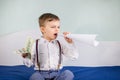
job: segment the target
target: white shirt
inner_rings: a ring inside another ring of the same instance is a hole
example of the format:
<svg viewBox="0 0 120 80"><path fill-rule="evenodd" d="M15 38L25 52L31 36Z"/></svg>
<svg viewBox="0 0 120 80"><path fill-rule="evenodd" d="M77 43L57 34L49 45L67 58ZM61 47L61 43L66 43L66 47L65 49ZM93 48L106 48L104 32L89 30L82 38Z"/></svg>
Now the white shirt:
<svg viewBox="0 0 120 80"><path fill-rule="evenodd" d="M40 63L40 70L52 70L50 69L54 70L57 70L58 66L59 56L59 46L56 40L50 41L50 42L45 39L41 37L39 41L38 42L38 59ZM63 55L68 57L72 59L74 59L78 58L78 52L74 44L69 44L65 45L67 44L62 44L62 42L60 42L62 55L63 57ZM36 49L36 43L34 43L31 53L31 60L30 60L26 58L25 57L24 64L27 65L29 68L31 65L35 65L35 70L39 70L38 66L37 65ZM59 67L62 68L62 65Z"/></svg>

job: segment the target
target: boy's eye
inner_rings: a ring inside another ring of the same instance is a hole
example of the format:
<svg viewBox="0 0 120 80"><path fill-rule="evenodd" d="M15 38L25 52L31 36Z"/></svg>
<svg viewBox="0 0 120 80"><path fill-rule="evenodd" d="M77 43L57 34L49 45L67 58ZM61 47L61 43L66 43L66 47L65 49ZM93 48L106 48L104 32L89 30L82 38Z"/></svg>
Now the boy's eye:
<svg viewBox="0 0 120 80"><path fill-rule="evenodd" d="M61 27L57 26L59 27L53 26L50 28L58 28L59 29Z"/></svg>
<svg viewBox="0 0 120 80"><path fill-rule="evenodd" d="M54 26L50 28L56 28Z"/></svg>
<svg viewBox="0 0 120 80"><path fill-rule="evenodd" d="M60 29L60 26L57 28Z"/></svg>

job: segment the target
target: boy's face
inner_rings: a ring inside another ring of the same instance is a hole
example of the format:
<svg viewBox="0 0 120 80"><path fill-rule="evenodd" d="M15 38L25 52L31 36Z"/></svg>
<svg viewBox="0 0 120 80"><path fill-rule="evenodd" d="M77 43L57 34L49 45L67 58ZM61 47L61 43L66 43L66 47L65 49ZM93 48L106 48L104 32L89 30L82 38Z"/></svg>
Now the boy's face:
<svg viewBox="0 0 120 80"><path fill-rule="evenodd" d="M60 21L58 20L54 20L52 21L44 23L46 24L42 27L40 27L41 30L43 34L43 37L49 41L56 39L57 36L59 32L60 28Z"/></svg>

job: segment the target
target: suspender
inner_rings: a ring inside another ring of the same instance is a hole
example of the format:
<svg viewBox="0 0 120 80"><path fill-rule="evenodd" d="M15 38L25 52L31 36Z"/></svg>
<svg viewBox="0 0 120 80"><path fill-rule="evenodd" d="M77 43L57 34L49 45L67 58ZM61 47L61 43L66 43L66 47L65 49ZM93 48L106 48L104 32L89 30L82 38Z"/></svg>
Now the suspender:
<svg viewBox="0 0 120 80"><path fill-rule="evenodd" d="M37 39L36 42L36 51L37 63L39 70L40 72L40 63L38 57L38 40L40 39Z"/></svg>
<svg viewBox="0 0 120 80"><path fill-rule="evenodd" d="M59 48L59 55L58 68L56 69L60 69L62 58L61 46L59 41L57 39L57 41ZM36 52L37 60L37 64L40 72L40 63L38 57L38 40L40 39L37 39L36 42Z"/></svg>
<svg viewBox="0 0 120 80"><path fill-rule="evenodd" d="M57 39L57 42L59 46L59 60L58 65L58 69L60 69L62 57L61 46L59 41Z"/></svg>

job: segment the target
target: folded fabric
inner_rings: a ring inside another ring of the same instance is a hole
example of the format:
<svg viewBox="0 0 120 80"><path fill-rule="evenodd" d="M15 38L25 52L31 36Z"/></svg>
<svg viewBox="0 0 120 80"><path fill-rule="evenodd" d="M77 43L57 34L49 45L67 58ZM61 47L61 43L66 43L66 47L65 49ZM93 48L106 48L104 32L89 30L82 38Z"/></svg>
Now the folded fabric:
<svg viewBox="0 0 120 80"><path fill-rule="evenodd" d="M67 34L66 36L69 38L73 39L75 41L80 42L94 46L96 46L100 43L96 40L96 36L98 35L94 34ZM61 35L60 34L60 36L61 36ZM63 36L63 35L62 34L62 36Z"/></svg>

